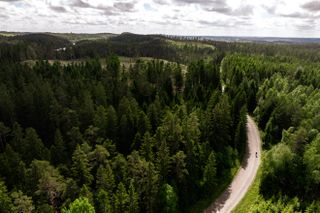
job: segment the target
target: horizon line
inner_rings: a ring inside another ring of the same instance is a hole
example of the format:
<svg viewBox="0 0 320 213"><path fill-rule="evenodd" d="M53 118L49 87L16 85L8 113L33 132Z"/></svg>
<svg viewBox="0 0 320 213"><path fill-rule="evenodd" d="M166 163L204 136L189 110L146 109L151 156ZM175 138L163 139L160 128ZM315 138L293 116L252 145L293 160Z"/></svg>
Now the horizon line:
<svg viewBox="0 0 320 213"><path fill-rule="evenodd" d="M172 34L152 33L146 34L130 32L112 33L114 32L66 32L36 31L9 31L1 30L0 33L18 33L31 34L35 34L39 33L39 34L43 33L60 34L80 34L78 35L85 34L89 35L106 34L110 34L119 35L127 33L139 35L159 35L163 36L182 37L206 37L227 38L270 38L299 39L320 39L320 37L304 37L284 36L264 36L244 35L176 35Z"/></svg>

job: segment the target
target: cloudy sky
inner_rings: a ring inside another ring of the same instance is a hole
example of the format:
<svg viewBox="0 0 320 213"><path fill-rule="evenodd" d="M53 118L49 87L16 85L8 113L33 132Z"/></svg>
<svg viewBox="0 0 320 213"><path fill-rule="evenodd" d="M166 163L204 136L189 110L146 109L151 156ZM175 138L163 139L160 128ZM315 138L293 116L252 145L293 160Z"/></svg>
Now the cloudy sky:
<svg viewBox="0 0 320 213"><path fill-rule="evenodd" d="M0 0L0 31L49 32L67 32L86 33L109 32L114 33L129 32L145 34L198 35L208 35L219 36L223 35L234 36L264 36L287 37L320 37L320 0L204 0Z"/></svg>

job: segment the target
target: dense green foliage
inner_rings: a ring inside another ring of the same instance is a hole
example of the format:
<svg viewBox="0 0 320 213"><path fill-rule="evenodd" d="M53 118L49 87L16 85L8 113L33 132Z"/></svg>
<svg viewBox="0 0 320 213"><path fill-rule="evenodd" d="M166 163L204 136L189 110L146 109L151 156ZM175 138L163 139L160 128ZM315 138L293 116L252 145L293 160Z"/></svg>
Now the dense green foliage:
<svg viewBox="0 0 320 213"><path fill-rule="evenodd" d="M184 212L195 203L213 193L217 185L224 182L235 162L242 155L245 142L246 104L242 96L243 92L233 88L234 93L221 93L220 70L221 54L214 54L211 60L191 62L184 74L179 64L160 61L138 61L127 69L121 66L117 56L109 56L106 60L106 67L102 67L99 60L92 59L82 63L65 65L55 63L51 65L46 61L39 61L32 67L25 64L8 60L0 63L0 173L2 179L0 187L1 205L3 212L9 212L13 209L24 208L26 212L77 212L81 211L98 212Z"/></svg>
<svg viewBox="0 0 320 213"><path fill-rule="evenodd" d="M211 196L228 177L237 160L243 157L246 139L246 112L253 114L262 131L263 143L266 153L262 168L258 200L247 209L252 212L317 212L320 208L319 194L320 180L320 118L319 114L320 84L319 46L278 44L202 42L173 40L160 36L140 36L126 33L106 39L78 41L75 45L65 39L43 34L0 37L0 212L77 212L84 207L89 212L185 212L198 201ZM146 56L166 59L179 63L172 63L156 60L147 61L139 60L127 68L121 67L119 59L113 53L125 56L136 57ZM90 58L80 63L64 65L40 60L32 66L20 62L29 59L77 59ZM98 57L106 57L106 66L100 64ZM182 62L188 66L186 73L180 66Z"/></svg>

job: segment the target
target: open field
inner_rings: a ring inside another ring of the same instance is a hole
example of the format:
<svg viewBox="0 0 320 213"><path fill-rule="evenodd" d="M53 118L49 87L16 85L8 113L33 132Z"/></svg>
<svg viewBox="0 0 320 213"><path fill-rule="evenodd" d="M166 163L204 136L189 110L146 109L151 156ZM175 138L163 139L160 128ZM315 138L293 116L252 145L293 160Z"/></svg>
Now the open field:
<svg viewBox="0 0 320 213"><path fill-rule="evenodd" d="M115 34L109 33L90 34L83 34L65 33L49 33L52 35L56 36L69 40L71 42L77 42L83 40L94 40L107 39L111 37L115 36Z"/></svg>
<svg viewBox="0 0 320 213"><path fill-rule="evenodd" d="M168 39L166 41L170 44L175 46L179 48L184 48L185 46L190 47L207 48L214 50L216 48L212 45L201 42L195 41L176 41Z"/></svg>
<svg viewBox="0 0 320 213"><path fill-rule="evenodd" d="M122 66L123 66L127 69L131 66L135 64L138 59L144 60L145 61L149 61L154 60L154 58L148 57L131 58L129 57L119 57L121 65ZM78 64L82 63L86 61L86 59L77 59L75 60L48 60L49 63L52 64L56 62L58 62L62 64L62 65L66 65L74 63L74 64ZM26 63L29 65L33 66L36 62L38 60L27 60L22 63ZM102 66L102 67L106 67L106 59L102 58L99 59L99 60ZM183 74L187 72L187 66L183 64L180 64ZM171 62L166 60L160 59L158 59L165 62L166 63L173 63Z"/></svg>
<svg viewBox="0 0 320 213"><path fill-rule="evenodd" d="M15 36L20 34L22 33L8 32L0 32L0 36L4 36L9 37Z"/></svg>

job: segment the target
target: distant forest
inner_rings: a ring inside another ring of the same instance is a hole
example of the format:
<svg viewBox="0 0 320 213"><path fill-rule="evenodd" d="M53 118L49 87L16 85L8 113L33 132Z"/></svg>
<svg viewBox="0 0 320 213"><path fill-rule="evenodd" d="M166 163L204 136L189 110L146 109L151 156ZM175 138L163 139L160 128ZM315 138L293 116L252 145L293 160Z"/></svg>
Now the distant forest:
<svg viewBox="0 0 320 213"><path fill-rule="evenodd" d="M217 196L231 180L245 152L246 144L246 117L248 113L254 116L262 132L265 153L263 159L261 184L257 200L248 208L248 212L320 212L319 192L320 180L320 122L319 111L320 63L320 45L236 43L171 39L162 36L136 35L127 33L105 39L85 40L73 42L62 36L42 34L28 34L0 38L0 212L76 212L80 207L88 212L189 212L202 202ZM119 55L138 59L128 67L122 66ZM61 64L58 60L74 60L82 60L78 63ZM27 64L26 60L34 60L34 65ZM55 63L49 63L48 59L56 59ZM154 58L146 61L139 57ZM100 63L102 57L105 62L105 67ZM187 71L181 68L182 64L187 66Z"/></svg>

